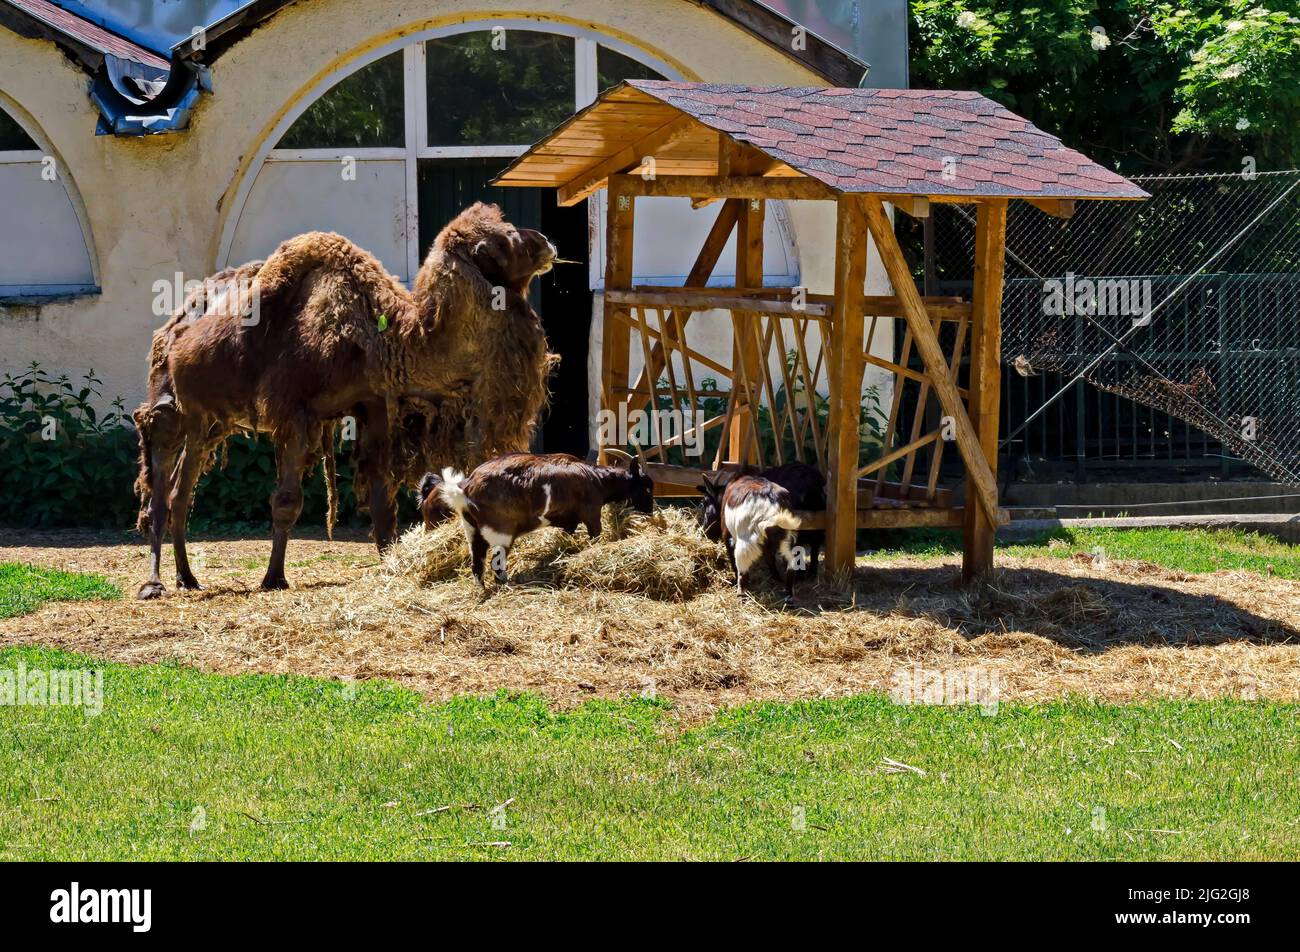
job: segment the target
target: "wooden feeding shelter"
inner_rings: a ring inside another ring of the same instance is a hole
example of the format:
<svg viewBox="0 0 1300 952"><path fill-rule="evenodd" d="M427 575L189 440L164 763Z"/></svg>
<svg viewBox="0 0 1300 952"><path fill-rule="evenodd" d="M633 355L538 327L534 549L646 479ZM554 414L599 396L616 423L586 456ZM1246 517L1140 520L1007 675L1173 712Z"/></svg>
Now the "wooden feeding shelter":
<svg viewBox="0 0 1300 952"><path fill-rule="evenodd" d="M502 186L554 187L563 206L608 189L600 407L615 412L690 408L690 429L660 433L639 449L662 495L694 495L702 470L806 460L828 473L828 510L804 515L806 526L827 528L827 567L836 573L852 570L858 527L964 527L964 578L991 568L995 527L1005 520L996 487L1000 369L1000 314L1008 201L1025 199L1049 215L1069 217L1076 200L1145 198L1146 193L986 98L960 91L764 87L632 80L611 89L522 155L495 180ZM906 214L923 218L935 202L975 205L974 282L970 299L921 296L894 233L885 203ZM836 202L834 292L763 286L764 203L770 199ZM697 207L723 202L683 287L633 286L633 239L637 197L685 196ZM883 439L863 440L862 394L868 364L894 375ZM731 356L704 353L689 333L693 314L729 312ZM964 507L937 484L947 442L955 443L967 476ZM718 428L717 449L697 467L681 457L685 441ZM901 319L903 334L889 358L871 352L879 323ZM733 231L736 235L734 287L708 286ZM869 237L894 293L866 294ZM909 422L900 414L905 387L916 387L919 403ZM726 391L700 389L703 377L726 382ZM633 353L640 354L640 371L631 375Z"/></svg>

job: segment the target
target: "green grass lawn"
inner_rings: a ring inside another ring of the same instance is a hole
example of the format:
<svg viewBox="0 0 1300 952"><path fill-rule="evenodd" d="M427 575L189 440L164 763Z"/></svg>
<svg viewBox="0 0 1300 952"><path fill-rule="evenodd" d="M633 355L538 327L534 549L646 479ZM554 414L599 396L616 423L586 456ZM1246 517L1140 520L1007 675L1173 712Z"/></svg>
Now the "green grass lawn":
<svg viewBox="0 0 1300 952"><path fill-rule="evenodd" d="M11 562L0 562L0 618L11 617L32 612L44 602L53 601L120 598L122 591L99 576L68 572Z"/></svg>
<svg viewBox="0 0 1300 952"><path fill-rule="evenodd" d="M385 682L342 684L299 677L207 675L176 665L120 666L39 648L0 648L0 702L18 670L101 668L105 694L97 716L81 708L0 704L0 860L25 859L789 859L1247 859L1300 858L1300 706L1235 700L1102 705L1079 700L1042 705L1003 705L991 716L978 709L897 705L882 695L792 704L768 703L724 712L706 725L683 731L665 704L652 700L592 701L566 714L529 695L468 698L432 705ZM1196 572L1222 567L1253 568L1295 577L1300 560L1290 547L1230 532L1092 530L1002 552L1055 555L1102 546L1111 558L1138 558ZM0 568L0 616L31 611L47 600L121 597L102 579L4 563ZM945 552L946 537L933 534L908 545L913 554Z"/></svg>
<svg viewBox="0 0 1300 952"><path fill-rule="evenodd" d="M1091 552L1099 546L1109 559L1148 561L1170 569L1196 573L1228 569L1243 569L1263 574L1271 570L1279 577L1300 579L1300 546L1289 545L1269 536L1229 529L1210 530L1162 528L1123 529L1112 528L1057 529L1027 543L998 545L998 554L1020 557L1067 557L1076 552ZM902 554L935 558L961 553L961 534L954 530L918 530L869 554L868 559L880 559Z"/></svg>
<svg viewBox="0 0 1300 952"><path fill-rule="evenodd" d="M570 713L555 713L534 696L463 698L435 706L383 682L347 685L298 677L205 675L179 666L107 666L56 651L0 649L0 669L102 666L106 699L98 717L73 708L0 707L0 859L335 859L352 858L629 859L998 858L1251 859L1300 857L1300 707L1260 702L1171 702L1114 706L1077 702L1002 707L990 717L977 708L901 706L880 695L793 704L770 703L729 711L697 729L681 731L665 706L652 700L593 701ZM885 758L918 768L891 773Z"/></svg>

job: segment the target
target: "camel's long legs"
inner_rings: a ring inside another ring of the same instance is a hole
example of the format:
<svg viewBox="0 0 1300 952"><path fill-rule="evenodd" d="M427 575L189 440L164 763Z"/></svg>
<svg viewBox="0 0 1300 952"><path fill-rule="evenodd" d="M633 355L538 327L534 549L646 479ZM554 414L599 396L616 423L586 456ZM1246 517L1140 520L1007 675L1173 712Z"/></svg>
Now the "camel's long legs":
<svg viewBox="0 0 1300 952"><path fill-rule="evenodd" d="M176 414L170 405L165 405L140 418L142 439L146 440L146 450L148 454L149 492L148 530L150 546L149 577L138 590L137 597L141 599L159 598L165 591L160 574L162 544L168 527L171 476L183 444Z"/></svg>
<svg viewBox="0 0 1300 952"><path fill-rule="evenodd" d="M318 449L320 442L320 425L310 426L300 424L276 433L276 449L278 480L276 489L271 497L273 537L270 561L261 585L262 589L282 589L288 587L284 566L289 535L301 512L303 504L302 480L304 472L310 462L309 454Z"/></svg>
<svg viewBox="0 0 1300 952"><path fill-rule="evenodd" d="M186 527L194 488L201 474L204 461L212 448L202 442L197 434L192 432L187 435L169 500L170 525L176 568L176 583L179 588L198 590L201 586L191 570L186 547Z"/></svg>
<svg viewBox="0 0 1300 952"><path fill-rule="evenodd" d="M376 548L381 552L395 539L397 522L396 503L396 488L390 473L391 442L386 406L382 403L365 405L365 424L360 435L358 465L368 490L368 502Z"/></svg>

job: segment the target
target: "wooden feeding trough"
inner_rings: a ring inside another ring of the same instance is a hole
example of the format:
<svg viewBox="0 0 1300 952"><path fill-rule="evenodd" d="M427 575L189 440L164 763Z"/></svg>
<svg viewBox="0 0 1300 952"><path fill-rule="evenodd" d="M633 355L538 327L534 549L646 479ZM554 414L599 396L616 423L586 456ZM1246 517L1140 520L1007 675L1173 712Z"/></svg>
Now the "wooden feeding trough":
<svg viewBox="0 0 1300 952"><path fill-rule="evenodd" d="M600 407L616 414L642 409L653 422L664 407L690 410L690 428L671 434L656 431L640 450L663 495L694 494L701 470L799 460L816 463L828 474L828 510L804 515L806 525L827 528L827 567L837 573L852 569L858 527L964 527L964 578L991 568L995 527L1006 518L997 499L1000 319L1007 206L1011 199L1025 199L1051 215L1069 217L1075 200L1144 198L1146 193L980 95L969 92L761 87L631 80L612 89L530 149L496 179L499 186L554 187L563 206L608 189ZM921 218L936 201L975 205L974 286L969 300L921 296L894 234L884 203ZM836 203L834 292L763 286L765 201L823 201ZM697 207L721 201L717 217L682 287L632 285L636 199L650 196L685 196ZM870 364L894 376L883 438L863 443L861 411L865 368ZM731 356L705 353L691 334L693 314L727 311L731 332ZM937 484L947 442L954 442L966 470L965 506ZM717 448L696 467L679 458L684 442L717 429ZM868 244L874 244L894 294L867 295ZM707 286L733 231L736 237L734 287ZM872 350L881 321L901 321L903 332L893 353L883 357ZM919 389L917 411L906 425L901 414L905 386ZM726 391L701 389L705 377L726 382Z"/></svg>

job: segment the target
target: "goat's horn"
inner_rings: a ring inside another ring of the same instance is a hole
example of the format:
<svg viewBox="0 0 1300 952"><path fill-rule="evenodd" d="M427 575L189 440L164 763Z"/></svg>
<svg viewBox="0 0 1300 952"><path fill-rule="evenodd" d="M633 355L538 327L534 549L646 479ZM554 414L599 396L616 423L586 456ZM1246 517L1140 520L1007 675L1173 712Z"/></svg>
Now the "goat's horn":
<svg viewBox="0 0 1300 952"><path fill-rule="evenodd" d="M626 463L631 463L635 457L622 450L614 448L605 448L604 452L607 457L622 461Z"/></svg>

